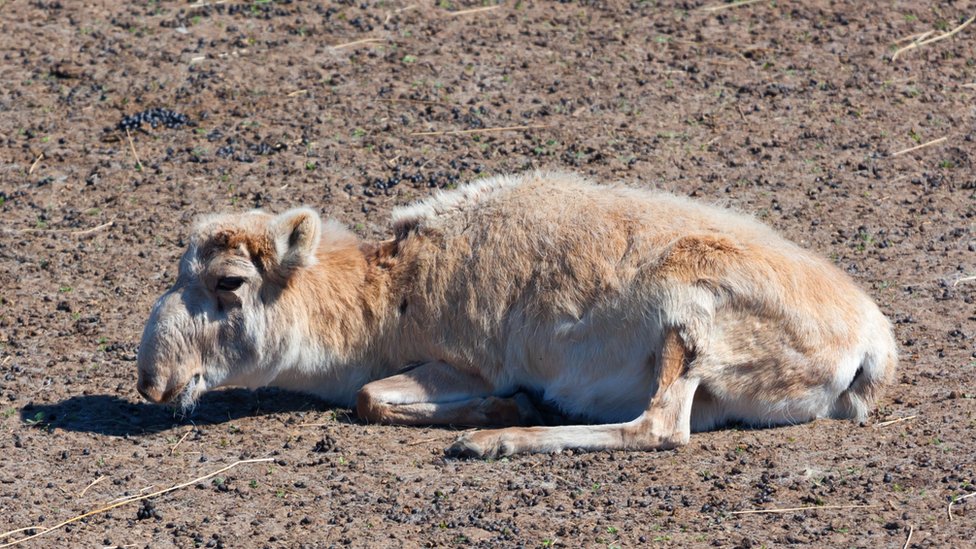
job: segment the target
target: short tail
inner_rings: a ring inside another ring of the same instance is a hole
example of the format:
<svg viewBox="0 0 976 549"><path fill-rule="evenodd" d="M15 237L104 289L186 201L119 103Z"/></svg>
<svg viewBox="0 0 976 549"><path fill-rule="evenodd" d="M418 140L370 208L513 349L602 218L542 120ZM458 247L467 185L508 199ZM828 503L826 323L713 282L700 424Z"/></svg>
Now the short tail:
<svg viewBox="0 0 976 549"><path fill-rule="evenodd" d="M897 348L893 335L889 333L883 344L875 346L866 353L855 375L847 389L838 398L831 410L831 417L842 419L850 419L865 423L875 403L882 393L885 387L893 382L897 363Z"/></svg>

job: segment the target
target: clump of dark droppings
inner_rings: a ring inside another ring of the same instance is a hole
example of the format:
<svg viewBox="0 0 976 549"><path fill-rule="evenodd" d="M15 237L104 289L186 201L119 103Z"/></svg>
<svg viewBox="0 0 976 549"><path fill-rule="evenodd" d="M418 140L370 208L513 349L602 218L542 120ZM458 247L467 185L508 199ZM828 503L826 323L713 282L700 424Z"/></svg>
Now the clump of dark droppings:
<svg viewBox="0 0 976 549"><path fill-rule="evenodd" d="M178 129L187 125L191 125L191 122L185 114L180 113L164 108L151 108L141 112L123 117L121 121L117 124L117 128L122 131L140 129L143 124L147 124L154 129L162 126L172 129Z"/></svg>
<svg viewBox="0 0 976 549"><path fill-rule="evenodd" d="M338 451L338 447L337 442L334 438L327 434L325 437L317 442L313 448L312 451L317 453L332 452Z"/></svg>
<svg viewBox="0 0 976 549"><path fill-rule="evenodd" d="M162 516L151 501L147 499L142 501L142 507L137 512L137 520L145 520L150 518L154 518L158 520L162 520Z"/></svg>

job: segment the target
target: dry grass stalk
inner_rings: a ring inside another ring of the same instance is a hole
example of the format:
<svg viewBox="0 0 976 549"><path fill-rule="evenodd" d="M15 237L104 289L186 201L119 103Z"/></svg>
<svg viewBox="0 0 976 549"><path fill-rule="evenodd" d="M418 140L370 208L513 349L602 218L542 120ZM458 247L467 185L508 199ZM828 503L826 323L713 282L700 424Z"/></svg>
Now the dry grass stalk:
<svg viewBox="0 0 976 549"><path fill-rule="evenodd" d="M308 93L308 89L301 89L288 93L287 96L290 97L294 97L299 95L303 95Z"/></svg>
<svg viewBox="0 0 976 549"><path fill-rule="evenodd" d="M409 447L422 445L436 442L443 439L443 437L432 437L414 441L410 442L405 445Z"/></svg>
<svg viewBox="0 0 976 549"><path fill-rule="evenodd" d="M92 487L102 481L107 477L103 475L94 480L85 487L78 495L79 498L84 496L87 491Z"/></svg>
<svg viewBox="0 0 976 549"><path fill-rule="evenodd" d="M88 229L81 230L77 231L72 231L71 234L76 236L88 234L110 227L114 225L114 220L113 220Z"/></svg>
<svg viewBox="0 0 976 549"><path fill-rule="evenodd" d="M811 506L789 508L769 509L759 509L739 511L734 511L729 514L733 515L756 514L770 514L798 512L813 510L843 509L864 508L879 507L875 505L852 504L854 505L833 505Z"/></svg>
<svg viewBox="0 0 976 549"><path fill-rule="evenodd" d="M0 230L16 233L69 233L76 236L87 234L110 227L114 225L114 220L113 220L91 228L81 230L65 229L52 229L38 228L14 229L0 228Z"/></svg>
<svg viewBox="0 0 976 549"><path fill-rule="evenodd" d="M909 525L909 530L907 538L903 546L903 549L907 549L908 548L911 541L914 530L914 527L911 525Z"/></svg>
<svg viewBox="0 0 976 549"><path fill-rule="evenodd" d="M173 455L178 447L179 447L192 432L194 428L190 428L183 434L179 440L175 443L171 449L170 455Z"/></svg>
<svg viewBox="0 0 976 549"><path fill-rule="evenodd" d="M923 40L920 39L896 51L892 56L892 61L895 61L899 55L907 51L918 48L922 46L943 40L951 37L958 33L973 22L976 18L976 15L974 15L950 31L942 33L934 37Z"/></svg>
<svg viewBox="0 0 976 549"><path fill-rule="evenodd" d="M961 283L966 282L972 281L976 280L976 276L968 276L960 278L953 282L953 287L954 287Z"/></svg>
<svg viewBox="0 0 976 549"><path fill-rule="evenodd" d="M517 126L513 126L475 129L467 130L431 131L427 132L415 132L408 135L413 136L454 135L495 132L545 128L549 126L543 125L521 125Z"/></svg>
<svg viewBox="0 0 976 549"><path fill-rule="evenodd" d="M30 167L29 172L28 170L28 175L32 175L36 167L39 163L44 157L44 153L42 151L37 157Z"/></svg>
<svg viewBox="0 0 976 549"><path fill-rule="evenodd" d="M130 149L132 153L136 163L136 169L141 171L142 165L136 152L132 138L127 127L125 130Z"/></svg>
<svg viewBox="0 0 976 549"><path fill-rule="evenodd" d="M381 38L367 38L346 43L338 44L331 47L334 49L341 49L358 45L380 42L384 40Z"/></svg>
<svg viewBox="0 0 976 549"><path fill-rule="evenodd" d="M917 33L898 39L892 43L896 45L907 41L911 41L918 42L923 40L935 32L934 30L930 30L918 33Z"/></svg>
<svg viewBox="0 0 976 549"><path fill-rule="evenodd" d="M491 6L475 8L453 12L450 12L445 15L448 17L453 17L483 12L490 11L501 7L501 5L494 5Z"/></svg>
<svg viewBox="0 0 976 549"><path fill-rule="evenodd" d="M20 528L15 530L7 531L9 532L0 533L0 539L2 539L10 536L17 533L31 530L34 528L32 527L23 527L25 528Z"/></svg>
<svg viewBox="0 0 976 549"><path fill-rule="evenodd" d="M187 7L190 9L198 9L206 7L213 5L225 4L227 0L217 0L212 2L198 2Z"/></svg>
<svg viewBox="0 0 976 549"><path fill-rule="evenodd" d="M913 419L917 417L916 415L908 416L882 422L875 425L876 428L880 428L895 424L900 422L907 421Z"/></svg>
<svg viewBox="0 0 976 549"><path fill-rule="evenodd" d="M916 146L901 150L891 154L890 156L893 157L897 156L911 152L927 147L941 143L948 139L947 135L943 137L939 138Z"/></svg>
<svg viewBox="0 0 976 549"><path fill-rule="evenodd" d="M722 4L707 6L702 8L701 7L702 11L711 12L748 5L760 2L761 0L741 0L739 1Z"/></svg>
<svg viewBox="0 0 976 549"><path fill-rule="evenodd" d="M974 492L966 495L951 499L947 507L948 520L952 522L953 516L951 510L953 505L958 502L972 497L976 496L976 492Z"/></svg>
<svg viewBox="0 0 976 549"><path fill-rule="evenodd" d="M206 480L240 465L253 463L273 461L275 458L259 458L257 459L241 460L205 475L183 483L158 491L149 494L127 498L66 520L28 536L0 545L0 549L16 545L39 537L70 524L91 516L103 513L115 508L128 504L168 493L197 483ZM11 531L0 534L0 539L8 537L14 533L40 529L36 525Z"/></svg>
<svg viewBox="0 0 976 549"><path fill-rule="evenodd" d="M384 25L390 22L393 16L400 13L414 9L418 6L415 5L410 5L405 7L394 10L388 13L387 14L384 20Z"/></svg>
<svg viewBox="0 0 976 549"><path fill-rule="evenodd" d="M400 103L409 103L429 105L434 105L448 107L456 106L453 104L439 101L399 98L378 98L373 100L377 102Z"/></svg>

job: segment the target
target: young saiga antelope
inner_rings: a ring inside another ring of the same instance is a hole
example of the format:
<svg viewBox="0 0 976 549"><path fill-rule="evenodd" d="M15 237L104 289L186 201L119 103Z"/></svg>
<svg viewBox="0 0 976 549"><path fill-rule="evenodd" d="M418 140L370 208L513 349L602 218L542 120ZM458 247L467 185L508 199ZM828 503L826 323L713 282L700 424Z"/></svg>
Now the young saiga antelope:
<svg viewBox="0 0 976 549"><path fill-rule="evenodd" d="M392 238L366 243L335 222L322 222L313 210L300 208L275 216L260 212L209 216L195 225L174 286L154 304L138 353L139 392L149 400L189 407L202 392L221 385L276 386L311 393L340 405L353 406L364 421L411 425L429 424L503 427L464 435L446 451L451 455L486 457L567 449L661 450L688 442L690 434L735 422L759 426L799 423L826 416L864 421L883 386L892 379L898 357L890 325L873 301L841 271L747 216L661 192L594 185L570 174L530 173L482 180L395 211ZM572 425L541 426L553 414Z"/></svg>

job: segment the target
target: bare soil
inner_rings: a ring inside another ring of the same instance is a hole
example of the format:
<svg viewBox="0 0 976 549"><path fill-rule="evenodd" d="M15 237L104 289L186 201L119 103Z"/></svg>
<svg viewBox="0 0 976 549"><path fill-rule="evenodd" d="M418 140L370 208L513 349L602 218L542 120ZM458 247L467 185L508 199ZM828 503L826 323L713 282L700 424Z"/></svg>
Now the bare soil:
<svg viewBox="0 0 976 549"><path fill-rule="evenodd" d="M180 490L79 520L24 544L33 547L361 547L474 546L483 547L786 546L903 547L976 546L976 498L949 501L976 491L976 279L976 177L976 26L892 58L897 40L926 31L945 32L976 13L973 2L769 1L709 12L702 1L544 3L518 0L471 13L476 4L368 0L331 3L253 0L224 2L0 0L0 128L0 526L41 530L120 497L152 492L207 474L241 459L272 457L273 462L245 464ZM366 426L346 411L298 394L232 389L211 393L189 419L141 401L135 390L135 356L143 322L155 297L172 283L190 222L203 212L312 205L371 238L385 234L390 208L479 176L535 168L573 169L600 181L663 188L745 210L834 261L865 286L895 323L903 359L897 380L866 427L833 420L766 430L729 430L694 435L688 446L666 452L535 455L486 462L447 460L441 454L457 430ZM812 506L822 509L756 514L741 511ZM903 154L895 152L945 137L943 141Z"/></svg>

